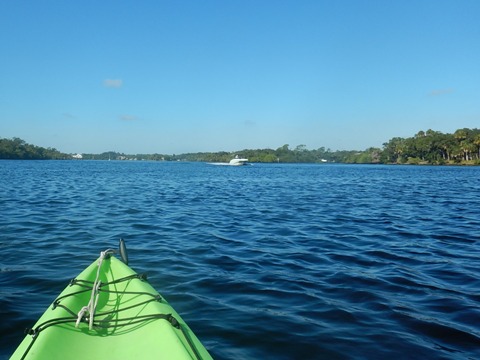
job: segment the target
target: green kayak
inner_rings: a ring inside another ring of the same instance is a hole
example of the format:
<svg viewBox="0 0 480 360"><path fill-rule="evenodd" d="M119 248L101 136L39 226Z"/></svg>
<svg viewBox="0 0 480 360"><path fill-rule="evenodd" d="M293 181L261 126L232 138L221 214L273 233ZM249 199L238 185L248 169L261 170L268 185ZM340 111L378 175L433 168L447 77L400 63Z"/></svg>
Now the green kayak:
<svg viewBox="0 0 480 360"><path fill-rule="evenodd" d="M28 332L25 338L10 359L139 359L213 359L208 352L184 321L168 303L146 280L144 275L138 274L127 265L126 256L122 253L123 262L113 256L114 250L107 250L72 281Z"/></svg>

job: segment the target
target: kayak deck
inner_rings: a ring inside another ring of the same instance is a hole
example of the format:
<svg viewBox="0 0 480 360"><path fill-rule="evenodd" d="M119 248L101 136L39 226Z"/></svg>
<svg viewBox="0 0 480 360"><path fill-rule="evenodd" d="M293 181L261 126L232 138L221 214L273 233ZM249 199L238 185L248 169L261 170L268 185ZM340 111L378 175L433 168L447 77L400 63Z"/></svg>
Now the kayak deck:
<svg viewBox="0 0 480 360"><path fill-rule="evenodd" d="M98 260L85 269L59 296L38 321L14 353L11 359L84 359L88 358L141 359L211 359L210 355L185 322L159 293L148 283L143 275L140 275L112 255ZM90 302L95 304L92 317L85 306Z"/></svg>

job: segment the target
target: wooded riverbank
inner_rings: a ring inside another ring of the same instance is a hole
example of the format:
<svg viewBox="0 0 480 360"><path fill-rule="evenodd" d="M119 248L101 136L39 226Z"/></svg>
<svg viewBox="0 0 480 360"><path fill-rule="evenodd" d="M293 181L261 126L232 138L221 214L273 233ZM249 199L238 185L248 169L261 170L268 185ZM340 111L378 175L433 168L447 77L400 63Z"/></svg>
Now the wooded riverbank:
<svg viewBox="0 0 480 360"><path fill-rule="evenodd" d="M307 149L307 145L299 145L292 149L286 144L276 149L245 149L233 152L204 152L173 155L156 153L152 154L128 154L112 151L96 154L66 154L54 148L45 148L29 144L20 138L6 139L0 138L0 159L72 159L73 157L91 160L135 160L170 161L227 162L236 155L248 158L250 162L267 163L347 163L370 164L453 165L480 165L480 130L464 128L449 134L433 130L421 131L409 138L396 137L383 144L382 148L371 147L363 151L355 150L333 150L322 147L312 150Z"/></svg>

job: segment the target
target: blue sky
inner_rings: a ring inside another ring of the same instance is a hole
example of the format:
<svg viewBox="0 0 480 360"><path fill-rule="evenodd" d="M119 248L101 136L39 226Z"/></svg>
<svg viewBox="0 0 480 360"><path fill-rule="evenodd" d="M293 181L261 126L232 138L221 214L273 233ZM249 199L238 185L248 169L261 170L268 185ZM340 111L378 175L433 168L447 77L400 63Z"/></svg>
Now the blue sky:
<svg viewBox="0 0 480 360"><path fill-rule="evenodd" d="M449 133L463 127L480 128L480 1L454 0L360 0L270 1L264 0L170 1L51 1L0 0L0 138L19 137L30 143L72 153L98 153L111 150L128 153L152 153L175 154L206 151L224 151L304 145L309 149L324 147L334 150L363 150L371 146L379 147L394 136L407 137L427 128Z"/></svg>

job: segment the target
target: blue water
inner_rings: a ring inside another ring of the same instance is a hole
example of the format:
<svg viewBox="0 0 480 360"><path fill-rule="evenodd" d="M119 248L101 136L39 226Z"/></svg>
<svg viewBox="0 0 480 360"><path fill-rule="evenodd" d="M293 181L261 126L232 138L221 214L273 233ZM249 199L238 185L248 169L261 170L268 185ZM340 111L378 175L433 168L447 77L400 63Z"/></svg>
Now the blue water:
<svg viewBox="0 0 480 360"><path fill-rule="evenodd" d="M149 281L175 307L216 359L476 359L480 358L480 167L438 167L256 164L243 167L213 166L202 163L56 161L0 161L0 358L7 358L23 337L24 328L31 326L69 281L95 259L101 250L116 246L120 236L126 239L132 269L149 274Z"/></svg>

